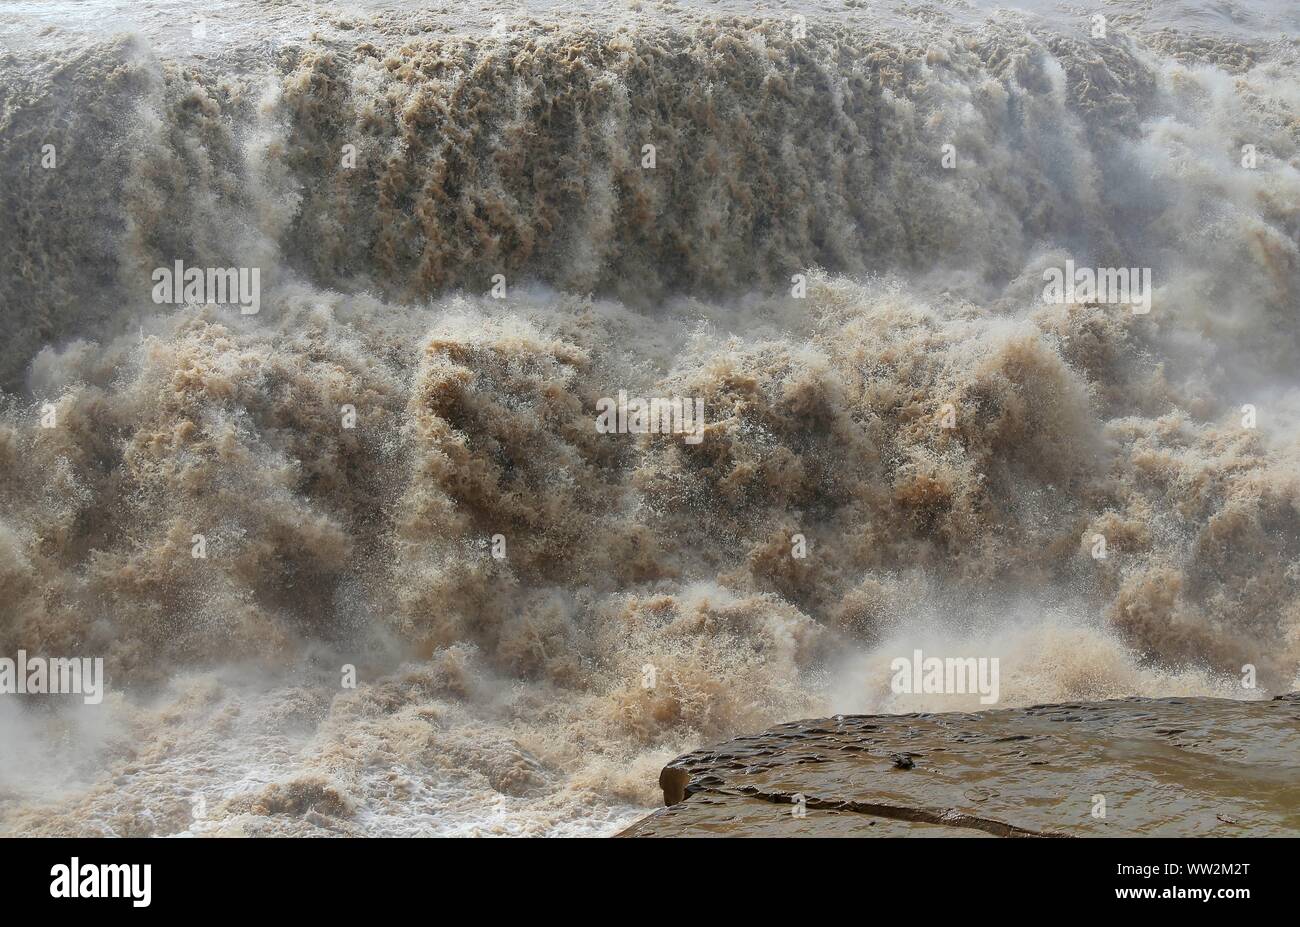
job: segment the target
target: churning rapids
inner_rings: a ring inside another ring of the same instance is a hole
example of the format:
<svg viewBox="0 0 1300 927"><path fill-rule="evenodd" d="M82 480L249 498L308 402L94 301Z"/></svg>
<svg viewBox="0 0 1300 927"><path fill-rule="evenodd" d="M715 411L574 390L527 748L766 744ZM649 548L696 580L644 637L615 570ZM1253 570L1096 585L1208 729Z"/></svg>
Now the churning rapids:
<svg viewBox="0 0 1300 927"><path fill-rule="evenodd" d="M1111 2L1089 9L938 2L502 4L213 0L196 18L189 3L108 2L0 7L0 656L103 657L103 700L0 695L0 834L610 834L659 802L659 767L700 745L790 720L845 712L979 709L979 697L892 692L890 659L923 651L999 658L1001 706L1139 695L1265 698L1296 687L1300 634L1300 15L1290 2ZM703 399L703 439L596 431L596 402L620 394ZM1150 312L1098 301L1045 302L1044 272L1067 265L1151 269ZM259 270L258 307L155 302L155 269L185 266Z"/></svg>

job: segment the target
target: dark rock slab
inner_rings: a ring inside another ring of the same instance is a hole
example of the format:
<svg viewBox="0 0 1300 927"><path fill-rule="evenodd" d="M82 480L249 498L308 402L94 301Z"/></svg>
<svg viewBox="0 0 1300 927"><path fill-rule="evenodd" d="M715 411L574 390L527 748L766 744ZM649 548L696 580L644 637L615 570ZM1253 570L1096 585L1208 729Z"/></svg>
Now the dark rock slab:
<svg viewBox="0 0 1300 927"><path fill-rule="evenodd" d="M663 769L660 780L667 806L624 831L620 836L1088 836L1300 835L1300 692L1267 700L1246 701L1199 698L1138 699L1050 705L975 713L848 716L794 722L679 757Z"/></svg>

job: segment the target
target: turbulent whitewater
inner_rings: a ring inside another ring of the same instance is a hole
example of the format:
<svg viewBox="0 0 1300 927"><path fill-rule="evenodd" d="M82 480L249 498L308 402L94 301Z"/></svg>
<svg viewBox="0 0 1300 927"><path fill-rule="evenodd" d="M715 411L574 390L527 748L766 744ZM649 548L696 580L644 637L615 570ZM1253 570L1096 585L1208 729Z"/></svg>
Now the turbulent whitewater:
<svg viewBox="0 0 1300 927"><path fill-rule="evenodd" d="M0 652L105 659L104 702L0 696L0 834L612 834L658 804L661 766L704 744L802 717L977 709L978 696L898 695L890 689L890 660L914 651L999 657L1002 706L1141 695L1265 698L1297 688L1300 626L1300 13L1283 3L1108 3L1095 10L950 2L525 4L213 3L150 2L0 6ZM1045 302L1044 272L1067 263L1151 269L1150 313L1102 302ZM703 399L704 436L599 433L596 403L619 394ZM176 265L260 269L260 307L156 302L153 272Z"/></svg>

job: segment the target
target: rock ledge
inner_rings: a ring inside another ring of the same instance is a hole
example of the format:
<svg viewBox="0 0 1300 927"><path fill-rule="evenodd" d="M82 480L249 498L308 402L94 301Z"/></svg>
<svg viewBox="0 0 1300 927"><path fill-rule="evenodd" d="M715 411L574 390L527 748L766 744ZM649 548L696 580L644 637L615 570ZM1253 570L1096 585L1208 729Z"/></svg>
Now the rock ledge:
<svg viewBox="0 0 1300 927"><path fill-rule="evenodd" d="M1300 835L1300 692L1264 701L1197 698L1139 699L1049 705L974 713L848 716L794 722L676 758L659 775L666 807L631 826L618 836L899 836L916 835L1040 837L1059 836Z"/></svg>

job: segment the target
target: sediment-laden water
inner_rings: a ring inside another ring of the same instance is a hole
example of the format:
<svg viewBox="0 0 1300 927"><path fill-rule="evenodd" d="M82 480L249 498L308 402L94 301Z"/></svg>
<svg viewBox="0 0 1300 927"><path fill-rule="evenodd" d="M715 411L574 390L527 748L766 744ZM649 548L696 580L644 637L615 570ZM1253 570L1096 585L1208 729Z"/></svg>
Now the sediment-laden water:
<svg viewBox="0 0 1300 927"><path fill-rule="evenodd" d="M0 11L0 385L0 651L104 658L106 699L0 696L0 834L606 834L658 804L657 771L680 752L780 722L835 713L972 710L979 696L894 693L890 662L913 653L999 658L1001 706L1136 695L1265 698L1295 688L1300 652L1300 81L1297 13L1287 3L1048 5L848 3L419 6L405 3L9 4ZM703 399L704 436L599 433L595 405L619 394ZM1105 301L1045 302L1044 272L1067 263L1150 271L1149 313ZM157 302L157 270L190 267L258 270L258 304Z"/></svg>

